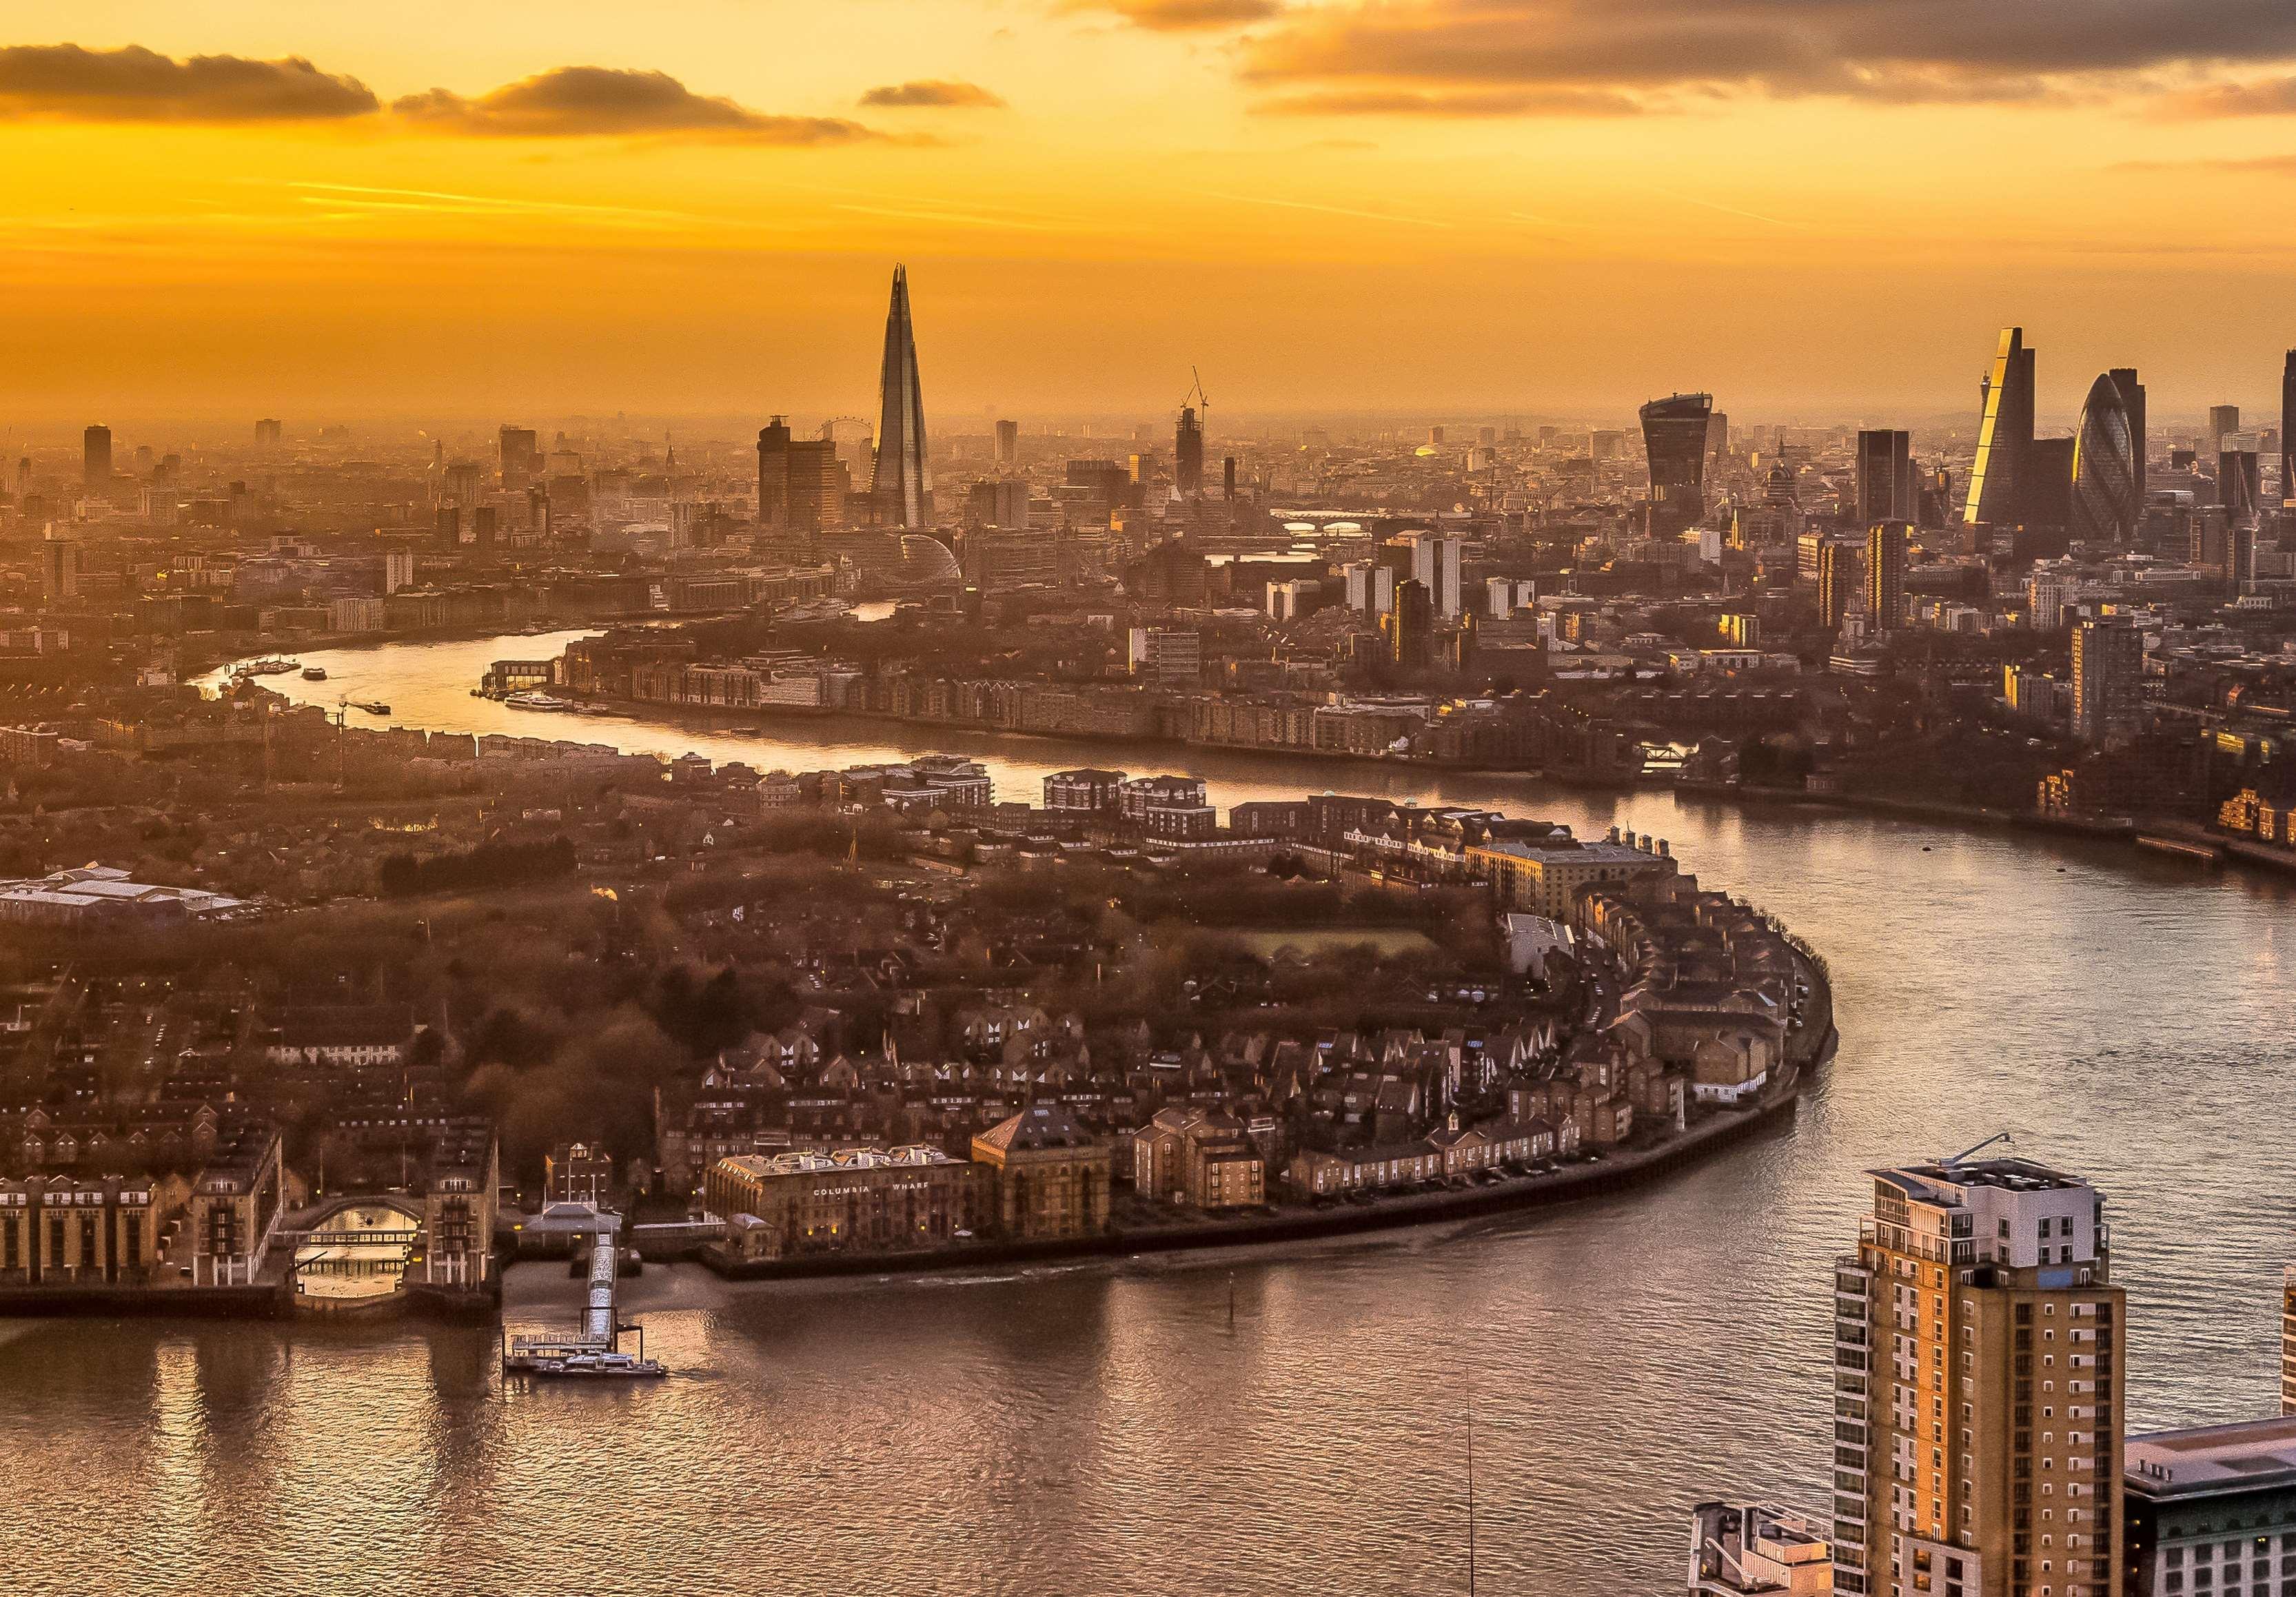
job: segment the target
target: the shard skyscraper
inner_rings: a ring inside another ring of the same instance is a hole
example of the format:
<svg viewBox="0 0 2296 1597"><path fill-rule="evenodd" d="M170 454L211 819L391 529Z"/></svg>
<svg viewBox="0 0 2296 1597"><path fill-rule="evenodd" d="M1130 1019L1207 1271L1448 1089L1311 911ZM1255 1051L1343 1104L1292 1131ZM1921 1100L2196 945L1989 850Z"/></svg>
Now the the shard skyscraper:
<svg viewBox="0 0 2296 1597"><path fill-rule="evenodd" d="M2023 345L2021 327L2003 330L1994 362L1983 383L1984 407L1964 519L1966 524L2016 525L2026 520L2026 495L2034 446L2035 375L2034 352Z"/></svg>
<svg viewBox="0 0 2296 1597"><path fill-rule="evenodd" d="M926 464L926 446L919 373L905 266L897 266L893 275L881 379L881 412L876 435L871 491L881 522L907 528L926 528L931 521L931 484Z"/></svg>

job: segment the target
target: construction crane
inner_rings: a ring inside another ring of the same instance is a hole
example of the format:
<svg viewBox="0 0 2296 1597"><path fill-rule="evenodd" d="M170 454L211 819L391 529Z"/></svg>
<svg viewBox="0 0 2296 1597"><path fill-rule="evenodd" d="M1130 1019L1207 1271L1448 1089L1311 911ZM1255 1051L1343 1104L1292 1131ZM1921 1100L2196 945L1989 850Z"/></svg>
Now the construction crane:
<svg viewBox="0 0 2296 1597"><path fill-rule="evenodd" d="M1183 397L1183 409L1193 405L1201 414L1208 414L1210 406L1209 397L1202 386L1198 368L1191 364L1192 388Z"/></svg>

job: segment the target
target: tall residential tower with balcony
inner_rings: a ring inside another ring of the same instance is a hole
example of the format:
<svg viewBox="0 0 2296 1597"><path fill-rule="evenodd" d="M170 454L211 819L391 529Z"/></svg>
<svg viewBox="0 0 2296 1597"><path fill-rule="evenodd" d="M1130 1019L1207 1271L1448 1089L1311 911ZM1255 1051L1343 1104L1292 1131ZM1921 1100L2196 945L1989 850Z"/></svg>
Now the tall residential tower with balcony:
<svg viewBox="0 0 2296 1597"><path fill-rule="evenodd" d="M1836 1262L1835 1581L1841 1592L1904 1597L2106 1597L2120 1591L2123 1292L2112 1284L2102 1197L2084 1179L2019 1159L1962 1159L1874 1171L1873 1212L1861 1220L1858 1251Z"/></svg>

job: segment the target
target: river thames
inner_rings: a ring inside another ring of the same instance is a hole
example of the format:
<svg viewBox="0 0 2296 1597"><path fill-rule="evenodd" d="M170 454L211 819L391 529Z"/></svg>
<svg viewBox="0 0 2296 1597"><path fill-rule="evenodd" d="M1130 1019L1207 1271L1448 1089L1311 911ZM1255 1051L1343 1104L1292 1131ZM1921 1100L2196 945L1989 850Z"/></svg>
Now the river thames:
<svg viewBox="0 0 2296 1597"><path fill-rule="evenodd" d="M1466 1591L1466 1408L1473 1405L1480 1589L1533 1597L1679 1591L1687 1507L1702 1496L1759 1495L1823 1511L1830 1500L1830 1258L1854 1241L1867 1167L1956 1151L2006 1129L2020 1153L2086 1173L2104 1190L2128 1312L2130 1429L2259 1416L2276 1407L2277 1310L2296 1162L2284 1117L2292 1053L2286 888L2073 840L1681 800L1664 791L1594 797L1510 778L1208 753L785 722L767 736L698 735L619 717L522 713L468 695L487 660L555 652L547 636L309 654L330 680L266 679L314 700L384 698L402 725L526 733L805 770L939 749L981 758L1004 797L1032 798L1044 773L1080 763L1201 774L1219 804L1335 787L1657 833L1702 878L1776 913L1831 962L1841 1051L1792 1128L1644 1191L1559 1210L1251 1257L1206 1256L933 1279L729 1287L693 1267L648 1271L628 1299L671 1378L625 1389L503 1386L491 1330L0 1321L0 1454L11 1459L18 1507L0 1531L0 1587L10 1593L1237 1593ZM505 1314L516 1330L563 1321L574 1302L562 1271L526 1265L509 1275Z"/></svg>

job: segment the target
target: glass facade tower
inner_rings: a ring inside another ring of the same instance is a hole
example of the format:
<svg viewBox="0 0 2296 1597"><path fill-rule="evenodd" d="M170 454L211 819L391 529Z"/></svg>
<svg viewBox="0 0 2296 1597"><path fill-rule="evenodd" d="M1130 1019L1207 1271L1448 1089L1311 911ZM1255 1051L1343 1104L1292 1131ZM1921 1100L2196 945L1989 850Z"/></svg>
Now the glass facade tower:
<svg viewBox="0 0 2296 1597"><path fill-rule="evenodd" d="M2133 540L2141 514L2134 429L2121 385L2110 372L2096 378L2087 397L2075 442L2070 529L2074 538L2122 547Z"/></svg>
<svg viewBox="0 0 2296 1597"><path fill-rule="evenodd" d="M882 521L906 528L929 526L931 513L921 387L905 266L896 266L893 277L881 381L881 411L871 489Z"/></svg>
<svg viewBox="0 0 2296 1597"><path fill-rule="evenodd" d="M2022 501L2033 445L2035 353L2023 344L2021 328L2004 329L1993 364L1982 385L1983 414L1964 519L1966 524L2013 525L2024 519Z"/></svg>
<svg viewBox="0 0 2296 1597"><path fill-rule="evenodd" d="M1712 396L1702 394L1677 394L1644 405L1639 413L1646 445L1655 530L1678 531L1695 524L1704 515L1703 477Z"/></svg>

